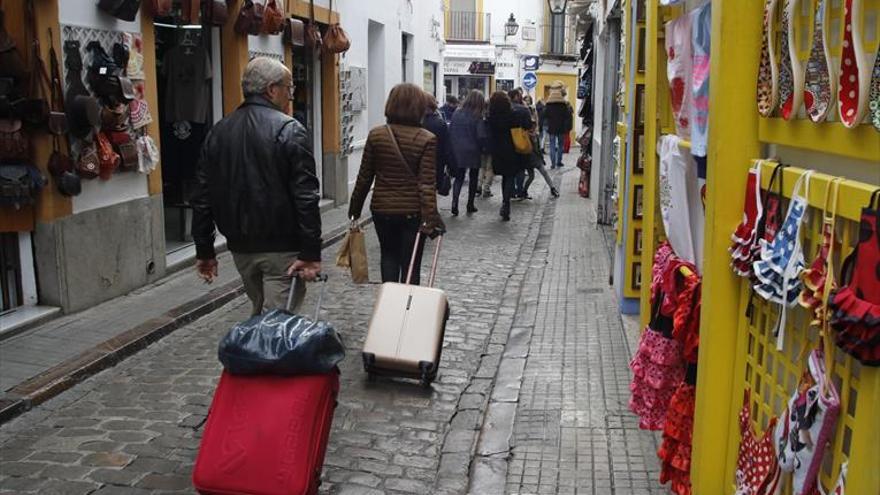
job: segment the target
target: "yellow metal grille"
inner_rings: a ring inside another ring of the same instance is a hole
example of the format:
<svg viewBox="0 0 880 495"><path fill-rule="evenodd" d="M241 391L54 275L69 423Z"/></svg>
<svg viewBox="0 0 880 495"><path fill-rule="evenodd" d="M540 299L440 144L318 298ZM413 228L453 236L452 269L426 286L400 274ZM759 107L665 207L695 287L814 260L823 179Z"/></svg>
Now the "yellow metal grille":
<svg viewBox="0 0 880 495"><path fill-rule="evenodd" d="M779 306L765 301L756 295L752 298L754 309L751 319L745 316L749 298L749 282L744 279L741 285L742 297L740 325L740 346L745 352L742 387L751 389L751 409L756 431L763 431L772 417L780 416L797 385L805 366L805 361L799 361L805 346L814 347L819 343L818 329L810 326L810 316L807 310L799 306L789 309L783 351L776 351L776 338L773 333L779 312ZM835 355L832 377L840 396L841 408L835 432L820 475L820 481L827 490L834 486L841 464L852 456L873 455L869 452L853 452L853 439L860 435L873 436L879 420L875 417L857 417L859 401L869 401L869 405L880 401L875 387L862 393L861 385L863 376L873 373L872 382L876 379L877 368L863 368L858 362L832 345ZM844 182L841 187L836 228L838 243L834 249L834 271L837 279L843 258L851 252L856 242L860 205L866 204L866 191L871 190L868 184L853 188L854 182ZM808 268L816 254L821 241L822 209L828 176L817 174L811 182L809 214L802 229L804 252ZM792 185L799 170L790 170L785 174L786 198L790 197ZM765 187L772 168L765 166L762 174ZM849 478L873 475L868 473L853 472L850 468ZM783 493L790 494L792 489L788 485ZM741 402L742 388L738 388L738 397Z"/></svg>

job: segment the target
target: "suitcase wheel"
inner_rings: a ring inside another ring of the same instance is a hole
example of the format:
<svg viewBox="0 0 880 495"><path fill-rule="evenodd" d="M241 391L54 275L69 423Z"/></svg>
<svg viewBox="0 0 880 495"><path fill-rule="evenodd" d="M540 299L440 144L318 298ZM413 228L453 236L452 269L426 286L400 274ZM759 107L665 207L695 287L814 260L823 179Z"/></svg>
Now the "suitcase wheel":
<svg viewBox="0 0 880 495"><path fill-rule="evenodd" d="M436 376L436 372L434 368L434 364L426 361L422 361L419 363L420 373L420 385L426 388L430 386Z"/></svg>

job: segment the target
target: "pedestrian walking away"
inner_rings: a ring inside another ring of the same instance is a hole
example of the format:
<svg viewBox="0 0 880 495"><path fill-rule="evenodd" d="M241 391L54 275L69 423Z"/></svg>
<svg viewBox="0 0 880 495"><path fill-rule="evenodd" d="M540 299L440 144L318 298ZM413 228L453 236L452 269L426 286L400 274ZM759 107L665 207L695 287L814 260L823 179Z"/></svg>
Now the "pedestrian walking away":
<svg viewBox="0 0 880 495"><path fill-rule="evenodd" d="M537 170L541 175L550 189L551 195L556 198L559 198L559 193L545 166L545 160L543 156L543 152L540 148L541 127L538 127L532 134L534 152L531 158L531 167L527 169L529 175L526 180L523 187L524 198L530 199L528 190L534 179L534 171ZM526 95L523 99L525 105L529 108L533 123L540 123L540 117L536 109L532 104L532 100L531 96Z"/></svg>
<svg viewBox="0 0 880 495"><path fill-rule="evenodd" d="M541 155L545 152L546 133L545 110L546 106L543 99L539 99L535 107L538 119L538 143ZM530 95L528 99L531 99Z"/></svg>
<svg viewBox="0 0 880 495"><path fill-rule="evenodd" d="M521 88L516 88L507 93L510 98L513 106L513 110L517 120L524 122L528 121L529 125L526 129L529 130L529 138L532 142L532 150L534 153L535 145L534 134L536 119L532 114L532 110L525 105L525 101L523 97L523 92ZM534 165L530 153L519 157L522 161L520 171L515 178L513 198L521 200L532 199L527 193L528 187L534 179Z"/></svg>
<svg viewBox="0 0 880 495"><path fill-rule="evenodd" d="M511 101L506 92L498 91L493 94L490 100L488 123L491 146L492 164L495 174L502 176L502 204L500 215L504 221L510 221L510 204L514 191L515 176L522 170L524 156L517 153L514 146L511 130L517 128L530 129L531 121L526 109L524 117L522 112L514 113Z"/></svg>
<svg viewBox="0 0 880 495"><path fill-rule="evenodd" d="M349 218L359 219L368 192L375 182L371 203L373 219L380 246L382 282L401 282L405 280L411 255L416 252L411 284L420 284L420 268L424 240L415 246L418 231L431 237L444 231L445 227L437 211L435 168L437 137L421 126L427 104L424 91L412 84L405 83L396 86L391 90L385 109L387 125L378 126L370 130L365 146L358 176L350 201Z"/></svg>
<svg viewBox="0 0 880 495"><path fill-rule="evenodd" d="M452 205L452 215L459 215L459 199L466 176L468 180L467 213L474 213L478 211L474 203L478 188L479 176L482 160L482 154L487 145L488 135L483 115L485 111L485 98L481 91L473 90L468 95L460 108L455 112L450 129L451 140L455 143L454 149L455 163L453 174L454 179Z"/></svg>
<svg viewBox="0 0 880 495"><path fill-rule="evenodd" d="M556 81L551 86L545 108L544 115L550 142L550 157L551 169L562 167L565 136L570 133L573 128L573 109L567 98L567 92L564 86L560 81Z"/></svg>
<svg viewBox="0 0 880 495"><path fill-rule="evenodd" d="M321 220L319 206L320 196L310 138L305 128L289 115L291 97L294 87L290 71L281 63L269 58L257 57L246 66L241 83L245 101L240 107L213 127L203 145L197 169L197 184L192 200L193 212L192 235L196 246L198 275L210 284L219 272L214 245L216 229L225 236L255 316L264 310L285 308L291 286L291 278L295 273L305 280L314 280L321 270ZM297 284L294 309L302 302L306 284Z"/></svg>
<svg viewBox="0 0 880 495"><path fill-rule="evenodd" d="M448 126L442 115L438 110L436 99L432 94L425 92L426 105L425 115L423 121L423 127L436 136L437 142L435 160L436 187L439 195L448 195L450 187L449 182L450 171L454 168L454 157L452 151ZM454 210L453 214L458 214Z"/></svg>
<svg viewBox="0 0 880 495"><path fill-rule="evenodd" d="M457 109L460 103L458 98L453 95L447 95L445 103L440 109L441 114L442 114L445 121L450 124L453 117L454 113Z"/></svg>

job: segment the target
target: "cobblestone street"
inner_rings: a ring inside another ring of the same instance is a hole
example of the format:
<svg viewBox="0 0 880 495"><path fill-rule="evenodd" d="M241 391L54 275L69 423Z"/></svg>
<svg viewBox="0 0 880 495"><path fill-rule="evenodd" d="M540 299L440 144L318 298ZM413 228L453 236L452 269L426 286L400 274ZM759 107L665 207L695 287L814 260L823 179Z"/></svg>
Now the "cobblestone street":
<svg viewBox="0 0 880 495"><path fill-rule="evenodd" d="M479 201L477 215L449 217L447 200L442 201L447 230L437 283L449 295L451 309L438 381L428 390L411 381L383 379L369 382L362 370L360 352L378 284L354 286L346 273L332 265L337 247L325 251L325 272L330 275L321 317L334 323L344 339L349 353L341 367L342 384L323 475L322 493L339 494L581 493L618 495L660 493L655 436L639 430L627 409L630 348L607 277L610 261L603 233L590 219L590 202L577 196L577 171L568 166L554 178L562 183L562 198L554 202L543 185L531 188L535 199L514 204L511 223L498 221L499 197ZM141 352L0 427L0 493L89 494L192 493L190 475L213 390L221 369L215 353L219 339L249 313L250 303L242 296L209 315L180 329ZM366 229L372 280L378 280L378 247L373 230ZM312 289L306 304L313 304L317 291Z"/></svg>

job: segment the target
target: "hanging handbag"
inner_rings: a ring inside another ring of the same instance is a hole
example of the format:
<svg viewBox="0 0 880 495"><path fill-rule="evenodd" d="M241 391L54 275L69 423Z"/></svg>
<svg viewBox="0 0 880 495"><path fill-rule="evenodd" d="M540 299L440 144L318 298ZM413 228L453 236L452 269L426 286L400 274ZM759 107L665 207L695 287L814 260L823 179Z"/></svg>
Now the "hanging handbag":
<svg viewBox="0 0 880 495"><path fill-rule="evenodd" d="M313 50L317 50L321 48L322 44L322 38L320 30L314 18L314 0L310 0L310 18L305 30L305 43L307 47Z"/></svg>
<svg viewBox="0 0 880 495"><path fill-rule="evenodd" d="M24 90L28 74L28 70L23 57L19 51L16 44L5 28L5 13L0 9L0 77L8 78L12 79L17 90Z"/></svg>
<svg viewBox="0 0 880 495"><path fill-rule="evenodd" d="M173 5L173 0L150 0L151 10L154 17L163 17L172 15Z"/></svg>
<svg viewBox="0 0 880 495"><path fill-rule="evenodd" d="M98 177L100 173L100 160L97 151L97 146L92 142L88 142L82 148L76 166L76 173L82 178L89 179L93 179Z"/></svg>
<svg viewBox="0 0 880 495"><path fill-rule="evenodd" d="M283 31L285 14L281 10L276 0L267 0L264 7L263 14L263 23L261 27L261 34L274 35L280 34Z"/></svg>
<svg viewBox="0 0 880 495"><path fill-rule="evenodd" d="M826 363L825 350L815 349L810 353L808 365L795 391L789 400L785 415L776 426L775 434L778 460L783 472L792 473L792 495L812 495L815 491L827 444L831 441L840 409L840 400Z"/></svg>
<svg viewBox="0 0 880 495"><path fill-rule="evenodd" d="M62 84L57 54L54 48L54 44L50 45L50 69L51 73L50 88L50 112L48 122L49 131L55 136L64 136L68 131L67 115L65 110ZM50 40L52 39L52 31L50 28L49 32Z"/></svg>
<svg viewBox="0 0 880 495"><path fill-rule="evenodd" d="M98 8L119 19L130 22L135 20L140 6L141 0L99 0L98 4Z"/></svg>
<svg viewBox="0 0 880 495"><path fill-rule="evenodd" d="M0 205L19 209L24 206L33 205L46 182L45 178L36 167L28 164L6 164L0 166Z"/></svg>
<svg viewBox="0 0 880 495"><path fill-rule="evenodd" d="M245 0L240 9L233 29L239 34L246 35L259 35L263 24L263 5L252 0Z"/></svg>
<svg viewBox="0 0 880 495"><path fill-rule="evenodd" d="M114 131L106 133L108 138L114 150L120 158L119 167L121 171L134 171L138 169L139 163L138 151L136 144L132 139L129 133L124 131L122 132Z"/></svg>
<svg viewBox="0 0 880 495"><path fill-rule="evenodd" d="M112 175L120 166L121 158L114 149L106 134L102 132L98 132L95 139L99 162L99 175L102 180L109 180Z"/></svg>
<svg viewBox="0 0 880 495"><path fill-rule="evenodd" d="M148 134L137 139L136 143L138 155L138 172L144 174L148 174L155 170L160 160L160 153L154 141Z"/></svg>
<svg viewBox="0 0 880 495"><path fill-rule="evenodd" d="M22 123L20 120L0 119L0 163L17 162L29 159L30 151L29 141L22 128Z"/></svg>
<svg viewBox="0 0 880 495"><path fill-rule="evenodd" d="M101 115L102 129L106 131L123 131L127 130L129 118L128 105L121 103L114 105L107 105L102 108Z"/></svg>
<svg viewBox="0 0 880 495"><path fill-rule="evenodd" d="M323 44L325 52L333 54L344 53L350 49L351 42L347 34L338 22L334 23L331 21L324 37L324 42ZM333 11L333 0L330 0L329 7L329 20L332 21Z"/></svg>
<svg viewBox="0 0 880 495"><path fill-rule="evenodd" d="M207 23L214 26L224 26L228 20L229 16L229 8L226 0L210 0L204 3L204 10L205 14L204 18Z"/></svg>

